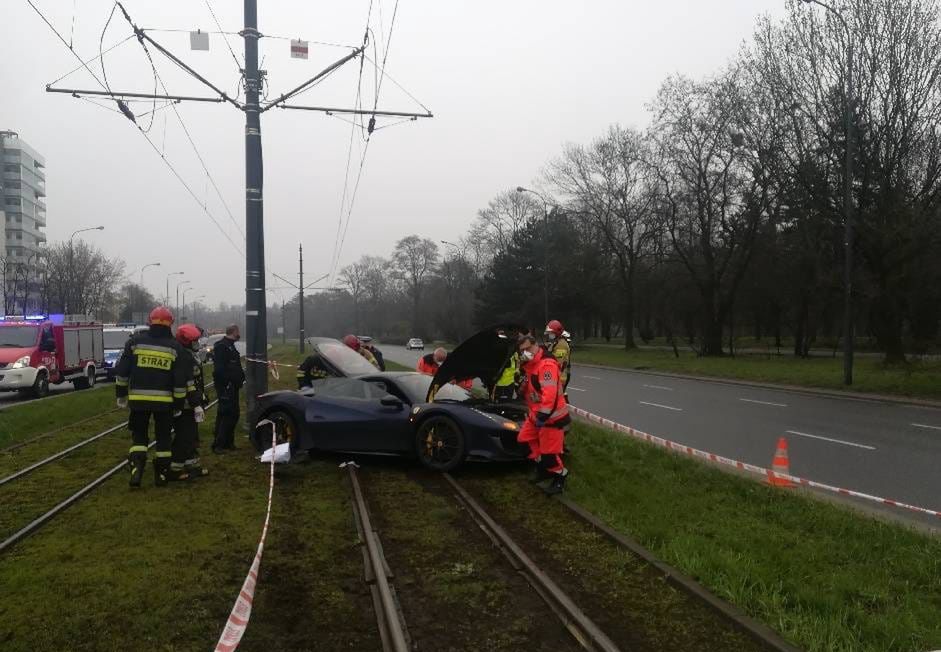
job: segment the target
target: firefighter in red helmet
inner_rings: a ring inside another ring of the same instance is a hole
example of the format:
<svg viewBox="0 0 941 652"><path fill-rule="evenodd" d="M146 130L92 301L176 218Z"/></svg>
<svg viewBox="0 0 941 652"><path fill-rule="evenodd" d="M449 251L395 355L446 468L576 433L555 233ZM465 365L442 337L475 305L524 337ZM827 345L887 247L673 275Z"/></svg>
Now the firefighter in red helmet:
<svg viewBox="0 0 941 652"><path fill-rule="evenodd" d="M361 341L355 335L349 334L342 339L343 343L358 353L374 366L378 371L379 367L379 363L369 350L363 346Z"/></svg>
<svg viewBox="0 0 941 652"><path fill-rule="evenodd" d="M174 435L171 450L171 466L169 480L184 480L208 475L208 471L202 467L198 451L199 443L198 424L204 421L204 410L207 403L205 392L203 368L194 352L198 347L198 342L202 332L195 324L183 324L177 329L176 338L181 347L180 363L192 370L191 377L186 384L186 402L180 414L175 416L173 424Z"/></svg>
<svg viewBox="0 0 941 652"><path fill-rule="evenodd" d="M567 390L570 378L571 352L570 346L565 336L565 332L563 326L559 320L552 320L547 323L544 333L546 348L558 362L560 367L563 390Z"/></svg>
<svg viewBox="0 0 941 652"><path fill-rule="evenodd" d="M549 495L563 492L568 471L562 460L565 433L571 421L561 382L560 368L556 359L545 349L537 345L533 336L525 335L520 338L518 349L524 378L521 392L529 409L529 414L518 435L518 441L529 446L529 457L536 465L533 481L552 480L544 490Z"/></svg>
<svg viewBox="0 0 941 652"><path fill-rule="evenodd" d="M156 486L167 485L171 462L171 433L172 417L182 411L187 384L193 369L182 362L182 349L172 335L171 326L174 320L172 312L163 305L151 310L148 322L150 328L129 338L115 371L117 405L130 409L128 424L132 434L132 445L129 452L130 486L139 488L147 459L149 421L153 418L156 442L154 466Z"/></svg>

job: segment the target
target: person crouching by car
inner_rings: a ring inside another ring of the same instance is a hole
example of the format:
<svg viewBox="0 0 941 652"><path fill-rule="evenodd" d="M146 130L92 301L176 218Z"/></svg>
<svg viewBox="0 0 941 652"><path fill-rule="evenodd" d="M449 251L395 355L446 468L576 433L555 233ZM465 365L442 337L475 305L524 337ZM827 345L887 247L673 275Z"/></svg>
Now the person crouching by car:
<svg viewBox="0 0 941 652"><path fill-rule="evenodd" d="M551 478L550 484L543 490L549 495L562 493L568 473L562 459L565 433L571 421L561 382L561 371L558 361L542 347L537 345L534 337L527 335L520 338L518 348L524 380L521 392L529 409L529 414L518 435L518 442L528 445L530 451L529 458L536 466L532 480L537 483Z"/></svg>
<svg viewBox="0 0 941 652"><path fill-rule="evenodd" d="M377 369L380 369L379 363L368 349L362 345L361 341L354 335L350 334L345 336L342 340L344 344L358 353L369 362Z"/></svg>
<svg viewBox="0 0 941 652"><path fill-rule="evenodd" d="M365 337L360 339L362 345L368 352L372 354L380 371L386 371L386 367L384 361L384 357L381 351L374 344L371 337Z"/></svg>
<svg viewBox="0 0 941 652"><path fill-rule="evenodd" d="M443 348L438 347L434 352L420 357L416 367L417 372L427 375L434 376L446 359L448 355L447 351Z"/></svg>
<svg viewBox="0 0 941 652"><path fill-rule="evenodd" d="M202 467L198 451L199 443L198 424L204 421L206 401L203 368L197 356L199 346L200 330L193 324L183 324L177 329L176 338L181 347L179 363L192 367L192 377L187 381L186 392L186 401L181 412L174 417L173 425L174 435L171 447L171 463L169 479L174 481L201 477L208 475L208 471Z"/></svg>

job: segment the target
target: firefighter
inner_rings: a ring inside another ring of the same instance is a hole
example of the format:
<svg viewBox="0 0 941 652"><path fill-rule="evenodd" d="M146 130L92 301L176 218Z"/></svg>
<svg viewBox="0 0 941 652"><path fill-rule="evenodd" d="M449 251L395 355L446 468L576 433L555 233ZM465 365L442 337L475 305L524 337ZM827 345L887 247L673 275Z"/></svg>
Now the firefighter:
<svg viewBox="0 0 941 652"><path fill-rule="evenodd" d="M434 376L446 359L448 355L447 351L443 348L439 347L432 353L422 356L419 360L416 367L416 371L423 374Z"/></svg>
<svg viewBox="0 0 941 652"><path fill-rule="evenodd" d="M177 329L176 338L182 349L180 361L192 369L191 377L187 383L187 397L182 413L175 417L173 424L174 435L171 450L170 480L184 480L208 475L208 471L201 466L198 450L199 444L198 424L204 422L206 401L203 368L195 354L199 347L200 329L193 324L184 324Z"/></svg>
<svg viewBox="0 0 941 652"><path fill-rule="evenodd" d="M520 365L519 352L515 351L510 358L497 381L494 393L494 398L499 402L511 401L515 398L517 382L517 377Z"/></svg>
<svg viewBox="0 0 941 652"><path fill-rule="evenodd" d="M362 346L374 356L377 366L380 371L386 371L384 356L381 351L374 344L371 337L363 337L361 341Z"/></svg>
<svg viewBox="0 0 941 652"><path fill-rule="evenodd" d="M552 320L547 323L544 333L547 349L555 358L558 362L561 370L562 386L567 396L567 389L570 378L571 352L562 324L557 320Z"/></svg>
<svg viewBox="0 0 941 652"><path fill-rule="evenodd" d="M297 368L296 376L298 384L298 389L302 389L306 387L311 387L314 380L325 378L330 375L327 369L323 366L319 354L315 353L308 356Z"/></svg>
<svg viewBox="0 0 941 652"><path fill-rule="evenodd" d="M149 329L133 335L126 344L115 371L117 406L130 409L128 424L132 434L132 445L129 452L130 487L140 487L147 458L149 420L153 418L156 444L154 465L156 486L165 486L168 480L171 462L171 418L182 410L192 365L183 364L181 348L172 335L171 328L174 318L172 312L167 307L159 306L151 311L148 321Z"/></svg>
<svg viewBox="0 0 941 652"><path fill-rule="evenodd" d="M518 441L529 446L530 452L529 457L536 465L532 481L552 480L544 490L549 496L563 492L568 472L562 460L565 433L570 425L569 409L562 390L560 368L558 362L545 348L538 346L531 335L520 337L519 348L521 368L525 376L522 392L529 409L529 414L518 435Z"/></svg>
<svg viewBox="0 0 941 652"><path fill-rule="evenodd" d="M214 364L213 375L218 401L214 438L212 451L217 454L225 450L236 450L234 434L240 415L239 391L245 381L245 374L241 364L241 357L234 343L240 339L239 327L234 324L226 328L225 336L214 345L213 358Z"/></svg>
<svg viewBox="0 0 941 652"><path fill-rule="evenodd" d="M363 346L359 339L354 335L350 334L345 336L343 339L343 343L358 353L374 366L378 369L380 368L377 360L367 348Z"/></svg>

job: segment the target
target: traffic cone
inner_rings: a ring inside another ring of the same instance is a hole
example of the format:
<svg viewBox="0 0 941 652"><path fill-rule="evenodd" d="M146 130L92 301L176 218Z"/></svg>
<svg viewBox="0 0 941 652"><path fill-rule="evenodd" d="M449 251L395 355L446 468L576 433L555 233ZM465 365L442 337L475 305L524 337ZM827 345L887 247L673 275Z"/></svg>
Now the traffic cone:
<svg viewBox="0 0 941 652"><path fill-rule="evenodd" d="M778 441L776 451L772 463L772 470L779 473L790 475L789 465L788 446L786 439L781 436ZM775 476L770 470L768 473L768 481L770 485L778 487L791 488L795 485L788 479Z"/></svg>

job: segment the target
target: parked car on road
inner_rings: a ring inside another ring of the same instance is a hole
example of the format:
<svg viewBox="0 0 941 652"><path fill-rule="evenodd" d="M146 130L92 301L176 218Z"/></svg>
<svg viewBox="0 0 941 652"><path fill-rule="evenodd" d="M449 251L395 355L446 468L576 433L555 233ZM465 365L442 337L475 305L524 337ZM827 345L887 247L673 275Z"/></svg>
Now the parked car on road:
<svg viewBox="0 0 941 652"><path fill-rule="evenodd" d="M123 352L126 342L138 329L132 326L123 326L121 327L107 327L103 329L104 362L102 366L98 371L99 375L103 375L109 381L114 380L114 370Z"/></svg>
<svg viewBox="0 0 941 652"><path fill-rule="evenodd" d="M405 348L408 350L424 350L424 344L422 339L418 338L411 338L407 343Z"/></svg>
<svg viewBox="0 0 941 652"><path fill-rule="evenodd" d="M250 427L252 441L260 452L271 447L273 422L279 443L289 442L292 454L310 450L402 455L417 458L422 465L433 470L450 471L468 460L515 461L524 460L529 450L515 440L527 411L522 403L494 403L489 397L479 398L452 382L468 378L480 379L484 386L492 387L515 350L517 328L505 327L483 330L454 349L434 377L414 372L377 372L371 364L336 339L310 338L313 354L328 377L314 381L312 386L298 391L276 391L258 397L257 419Z"/></svg>

